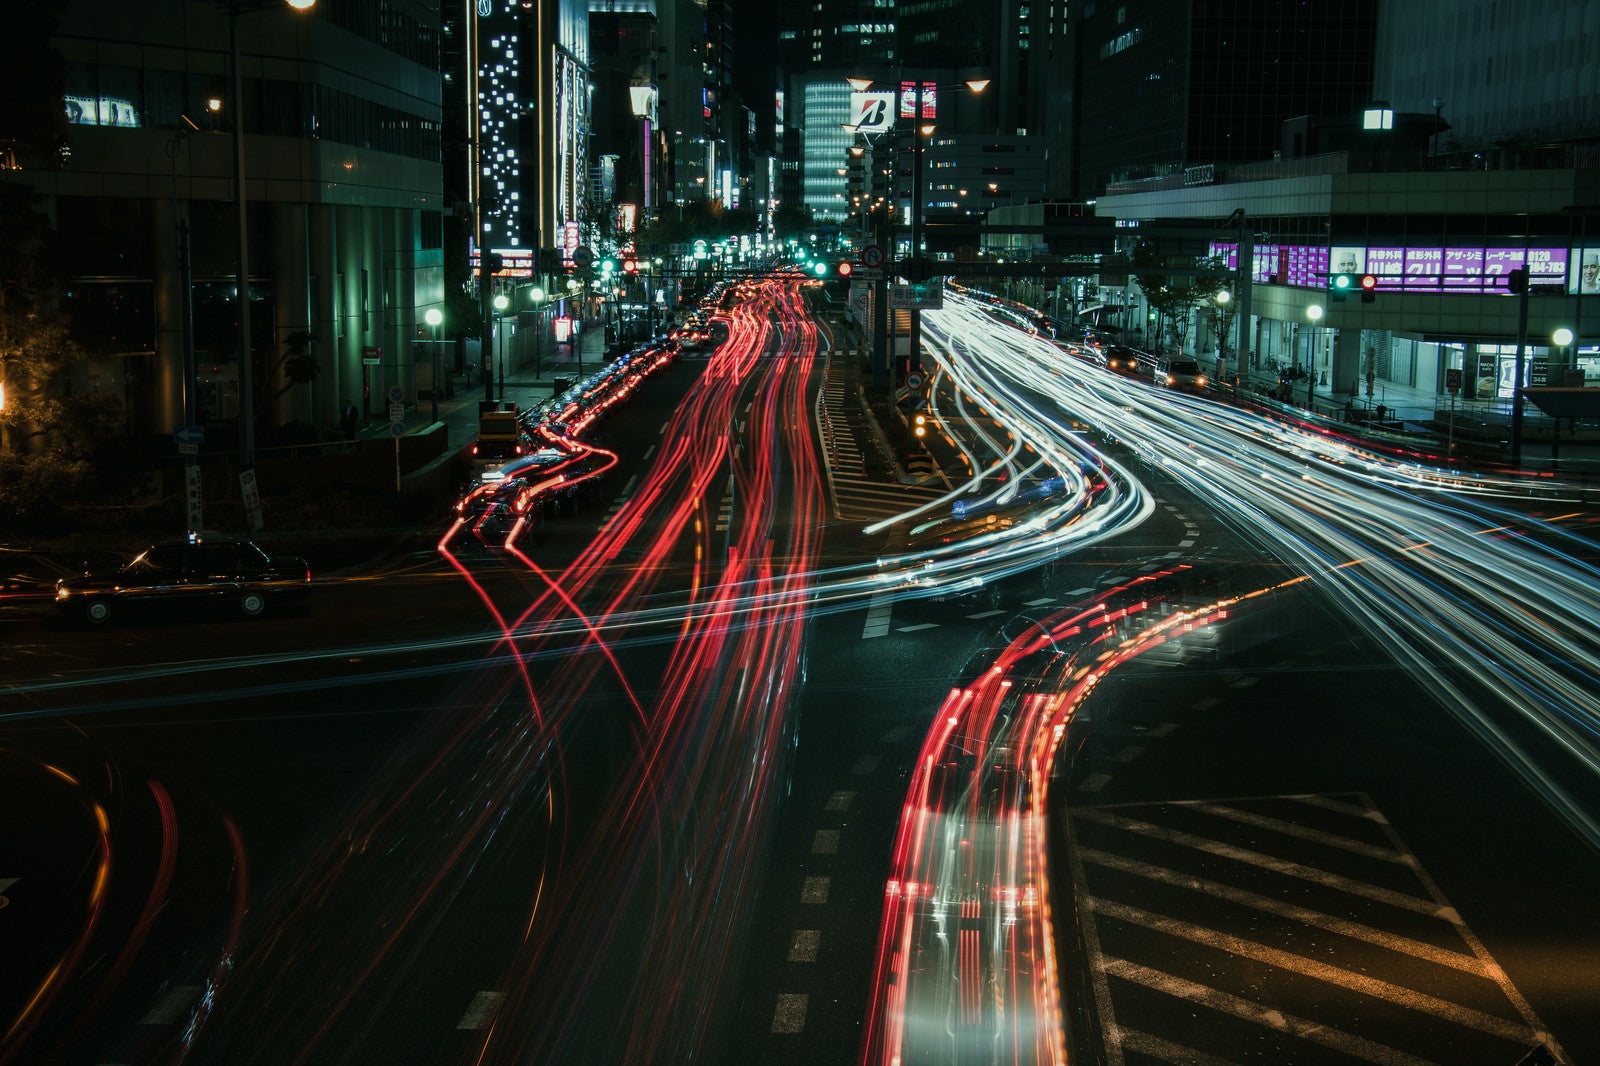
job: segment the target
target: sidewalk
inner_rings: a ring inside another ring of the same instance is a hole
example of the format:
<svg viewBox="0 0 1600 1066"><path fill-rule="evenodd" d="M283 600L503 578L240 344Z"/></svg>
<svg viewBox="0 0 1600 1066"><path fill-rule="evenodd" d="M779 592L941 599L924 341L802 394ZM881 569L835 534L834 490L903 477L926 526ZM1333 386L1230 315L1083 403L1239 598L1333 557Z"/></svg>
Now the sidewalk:
<svg viewBox="0 0 1600 1066"><path fill-rule="evenodd" d="M598 329L581 333L581 351L573 352L568 345L558 345L555 352L545 351L537 367L532 363L518 367L507 367L504 382L494 381L492 389L477 377L477 367L473 365L471 385L463 385L462 375L452 375L449 393L438 400L436 419L432 401L425 397L407 408L405 423L407 436L425 430L436 421L445 425L447 445L454 450L475 439L478 434L480 402L491 399L498 403L514 403L519 410L526 410L556 394L556 380L577 381L580 366L585 377L606 364L615 353L630 348L631 344L607 349L602 331ZM361 427L357 432L358 439L390 439L391 433L389 422L375 420Z"/></svg>

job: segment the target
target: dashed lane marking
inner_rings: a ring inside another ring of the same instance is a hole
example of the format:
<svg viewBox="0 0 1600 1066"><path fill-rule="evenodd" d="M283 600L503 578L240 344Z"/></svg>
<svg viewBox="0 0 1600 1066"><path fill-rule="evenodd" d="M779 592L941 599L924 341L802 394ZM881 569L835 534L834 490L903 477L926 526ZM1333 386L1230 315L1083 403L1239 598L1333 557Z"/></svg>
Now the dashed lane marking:
<svg viewBox="0 0 1600 1066"><path fill-rule="evenodd" d="M889 630L893 599L880 593L869 600L867 616L862 635L863 639L867 639L886 636Z"/></svg>
<svg viewBox="0 0 1600 1066"><path fill-rule="evenodd" d="M845 811L849 809L857 793L849 790L833 791L823 809L829 811Z"/></svg>
<svg viewBox="0 0 1600 1066"><path fill-rule="evenodd" d="M502 993L491 991L481 991L476 994L456 1026L457 1030L478 1030L483 1028L493 1015L502 998Z"/></svg>
<svg viewBox="0 0 1600 1066"><path fill-rule="evenodd" d="M1072 590L1066 594L1072 597L1079 597L1091 593L1093 589L1086 587L1076 589Z"/></svg>
<svg viewBox="0 0 1600 1066"><path fill-rule="evenodd" d="M966 615L966 619L976 621L998 616L1007 613L999 609L990 610Z"/></svg>
<svg viewBox="0 0 1600 1066"><path fill-rule="evenodd" d="M1238 689L1244 689L1252 687L1259 682L1259 678L1254 676L1246 676L1238 679L1230 683L1230 687Z"/></svg>
<svg viewBox="0 0 1600 1066"><path fill-rule="evenodd" d="M1024 606L1032 608L1038 607L1056 602L1056 598L1048 596L1038 598L1024 602Z"/></svg>
<svg viewBox="0 0 1600 1066"><path fill-rule="evenodd" d="M812 850L812 854L825 855L837 854L839 845L840 835L840 830L816 830Z"/></svg>
<svg viewBox="0 0 1600 1066"><path fill-rule="evenodd" d="M921 623L907 626L895 627L897 632L904 633L910 633L938 627L937 623Z"/></svg>
<svg viewBox="0 0 1600 1066"><path fill-rule="evenodd" d="M1078 786L1079 791L1097 791L1102 788L1111 780L1111 775L1104 773L1094 773L1085 778Z"/></svg>
<svg viewBox="0 0 1600 1066"><path fill-rule="evenodd" d="M858 758L851 771L854 775L868 775L873 773L879 765L880 760L877 755L867 754Z"/></svg>
<svg viewBox="0 0 1600 1066"><path fill-rule="evenodd" d="M1114 761L1125 764L1130 763L1143 754L1146 749L1142 746L1130 745L1122 748L1112 756Z"/></svg>
<svg viewBox="0 0 1600 1066"><path fill-rule="evenodd" d="M820 943L820 930L795 930L786 961L795 962L813 962L817 960Z"/></svg>
<svg viewBox="0 0 1600 1066"><path fill-rule="evenodd" d="M808 994L780 994L777 998L777 1002L771 1031L776 1034L797 1034L803 1032L808 1002Z"/></svg>
<svg viewBox="0 0 1600 1066"><path fill-rule="evenodd" d="M1215 697L1206 697L1196 701L1190 705L1189 709L1195 711L1207 711L1219 705L1224 701Z"/></svg>
<svg viewBox="0 0 1600 1066"><path fill-rule="evenodd" d="M1178 723L1164 722L1147 730L1146 735L1158 738L1164 738L1179 728Z"/></svg>
<svg viewBox="0 0 1600 1066"><path fill-rule="evenodd" d="M819 905L827 903L832 879L828 876L807 876L803 883L800 903Z"/></svg>

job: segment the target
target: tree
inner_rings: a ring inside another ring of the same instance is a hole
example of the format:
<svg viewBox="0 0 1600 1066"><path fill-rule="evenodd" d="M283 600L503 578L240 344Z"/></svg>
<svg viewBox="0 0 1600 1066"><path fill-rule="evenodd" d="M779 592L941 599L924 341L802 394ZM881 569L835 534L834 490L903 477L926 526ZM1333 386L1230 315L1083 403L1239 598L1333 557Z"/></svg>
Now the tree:
<svg viewBox="0 0 1600 1066"><path fill-rule="evenodd" d="M1224 276L1195 276L1169 275L1163 272L1172 268L1167 258L1158 255L1153 244L1142 240L1136 247L1131 263L1132 272L1149 305L1164 318L1166 331L1175 339L1181 353L1191 308L1209 304L1214 307L1216 294L1224 287ZM1223 268L1226 264L1215 258L1194 259L1194 266ZM1164 347L1162 339L1158 336L1157 347Z"/></svg>
<svg viewBox="0 0 1600 1066"><path fill-rule="evenodd" d="M293 331L287 336L279 353L272 361L263 363L257 371L260 376L259 387L255 390L257 422L264 425L277 400L285 395L294 387L314 382L320 373L320 365L316 357L310 354L309 347L313 337L310 331ZM274 392L271 385L281 381Z"/></svg>

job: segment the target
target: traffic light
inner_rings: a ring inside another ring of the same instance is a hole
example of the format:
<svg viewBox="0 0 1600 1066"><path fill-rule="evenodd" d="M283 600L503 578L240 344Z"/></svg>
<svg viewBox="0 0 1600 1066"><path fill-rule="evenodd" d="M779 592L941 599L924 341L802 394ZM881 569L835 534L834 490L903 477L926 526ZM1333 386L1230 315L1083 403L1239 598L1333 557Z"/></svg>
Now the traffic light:
<svg viewBox="0 0 1600 1066"><path fill-rule="evenodd" d="M913 416L913 433L920 440L925 438L931 427L931 424L927 415L919 412Z"/></svg>
<svg viewBox="0 0 1600 1066"><path fill-rule="evenodd" d="M636 275L639 269L637 260L630 258L624 260L622 264L623 272L629 275Z"/></svg>
<svg viewBox="0 0 1600 1066"><path fill-rule="evenodd" d="M1363 303L1371 303L1375 302L1377 284L1378 280L1376 276L1370 273L1361 275L1359 282L1359 286L1361 293L1361 299Z"/></svg>
<svg viewBox="0 0 1600 1066"><path fill-rule="evenodd" d="M812 266L812 270L815 276L819 278L823 278L827 276L828 271L827 264L818 260Z"/></svg>
<svg viewBox="0 0 1600 1066"><path fill-rule="evenodd" d="M601 261L599 265L601 275L604 277L610 277L617 269L617 263L614 259L606 258Z"/></svg>
<svg viewBox="0 0 1600 1066"><path fill-rule="evenodd" d="M842 278L846 278L850 277L854 269L854 264L847 260L838 262L836 269L838 277Z"/></svg>
<svg viewBox="0 0 1600 1066"><path fill-rule="evenodd" d="M1337 273L1329 276L1328 292L1332 301L1342 301L1346 300L1350 292L1355 286L1355 277L1349 273Z"/></svg>

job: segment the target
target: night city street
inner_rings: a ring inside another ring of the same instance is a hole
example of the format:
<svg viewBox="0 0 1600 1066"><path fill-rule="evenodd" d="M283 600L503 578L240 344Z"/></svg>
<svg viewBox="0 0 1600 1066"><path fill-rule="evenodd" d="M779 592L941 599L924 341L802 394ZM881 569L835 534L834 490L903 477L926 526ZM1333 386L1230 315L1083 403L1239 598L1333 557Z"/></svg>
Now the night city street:
<svg viewBox="0 0 1600 1066"><path fill-rule="evenodd" d="M1600 248L1600 95L1581 43L1600 39L1600 10L1582 0L1355 0L1347 5L1063 0L478 0L19 1L0 110L0 1066L507 1066L608 1063L1122 1066L1540 1066L1600 1060Z"/></svg>

